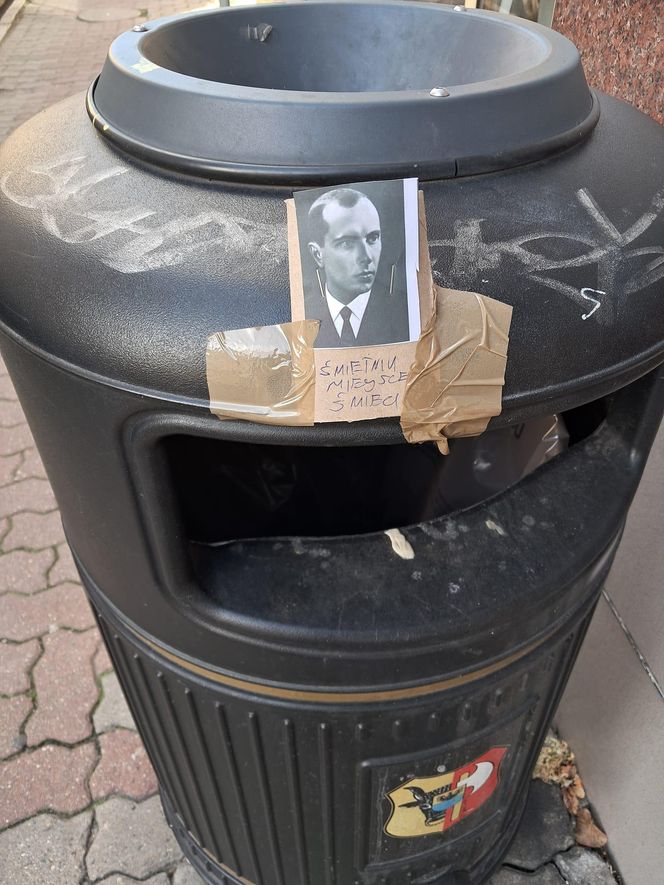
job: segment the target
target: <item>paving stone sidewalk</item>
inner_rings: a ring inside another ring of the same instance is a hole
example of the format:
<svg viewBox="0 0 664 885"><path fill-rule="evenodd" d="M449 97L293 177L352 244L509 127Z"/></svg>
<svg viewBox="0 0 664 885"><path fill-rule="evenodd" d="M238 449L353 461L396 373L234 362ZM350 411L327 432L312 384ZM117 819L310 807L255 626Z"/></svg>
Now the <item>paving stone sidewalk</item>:
<svg viewBox="0 0 664 885"><path fill-rule="evenodd" d="M4 365L0 362L0 885L79 885L143 881L156 885L194 885L201 880L184 860L162 814L155 777L110 664L66 544L53 495ZM144 20L199 7L197 0L144 0L145 6L114 0L112 6L100 0L36 0L27 2L0 44L0 141L25 120L53 102L86 88L99 70L114 35ZM557 787L534 781L527 817L502 869L492 880L493 885L616 885L609 867L596 853L575 846L571 820L564 807Z"/></svg>

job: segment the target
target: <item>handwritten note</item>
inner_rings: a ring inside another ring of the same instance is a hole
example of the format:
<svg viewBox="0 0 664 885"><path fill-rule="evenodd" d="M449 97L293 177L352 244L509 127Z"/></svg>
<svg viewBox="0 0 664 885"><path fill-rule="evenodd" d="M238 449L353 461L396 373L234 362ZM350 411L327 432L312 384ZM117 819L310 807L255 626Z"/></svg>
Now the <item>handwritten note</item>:
<svg viewBox="0 0 664 885"><path fill-rule="evenodd" d="M315 422L348 421L395 416L401 413L402 399L409 370L414 358L416 344L410 342L391 345L384 345L361 348L319 349L315 351L316 381L316 399Z"/></svg>

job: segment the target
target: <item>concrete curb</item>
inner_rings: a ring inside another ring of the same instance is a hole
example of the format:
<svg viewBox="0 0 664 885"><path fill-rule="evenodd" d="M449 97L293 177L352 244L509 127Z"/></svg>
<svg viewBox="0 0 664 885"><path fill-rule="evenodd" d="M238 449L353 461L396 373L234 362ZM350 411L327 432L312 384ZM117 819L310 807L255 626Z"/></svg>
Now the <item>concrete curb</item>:
<svg viewBox="0 0 664 885"><path fill-rule="evenodd" d="M9 0L7 7L0 18L0 44L11 28L14 22L23 8L27 1L28 0Z"/></svg>

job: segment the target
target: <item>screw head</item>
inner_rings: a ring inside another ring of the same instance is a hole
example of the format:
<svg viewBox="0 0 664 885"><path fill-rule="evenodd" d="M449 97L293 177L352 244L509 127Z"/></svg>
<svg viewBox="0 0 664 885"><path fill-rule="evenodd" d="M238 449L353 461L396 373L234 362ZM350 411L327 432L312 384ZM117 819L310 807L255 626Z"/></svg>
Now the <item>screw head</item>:
<svg viewBox="0 0 664 885"><path fill-rule="evenodd" d="M132 31L137 33L144 32L145 32L149 29L144 25L136 25L132 27Z"/></svg>
<svg viewBox="0 0 664 885"><path fill-rule="evenodd" d="M430 95L434 97L448 97L450 94L448 90L444 87L440 86L436 86L430 90Z"/></svg>

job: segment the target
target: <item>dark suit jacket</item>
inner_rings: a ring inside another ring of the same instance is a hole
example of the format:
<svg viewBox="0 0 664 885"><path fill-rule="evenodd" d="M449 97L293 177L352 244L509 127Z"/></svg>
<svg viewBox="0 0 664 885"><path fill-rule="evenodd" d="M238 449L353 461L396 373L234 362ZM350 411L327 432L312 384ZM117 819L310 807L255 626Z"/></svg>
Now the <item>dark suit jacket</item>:
<svg viewBox="0 0 664 885"><path fill-rule="evenodd" d="M356 346L364 346L405 341L409 340L409 329L407 299L405 293L394 291L391 295L382 287L375 285L369 298L360 326L356 340ZM307 319L318 319L321 323L320 330L315 341L315 347L342 347L341 341L329 311L327 303L318 290L315 294L305 294L305 314Z"/></svg>

